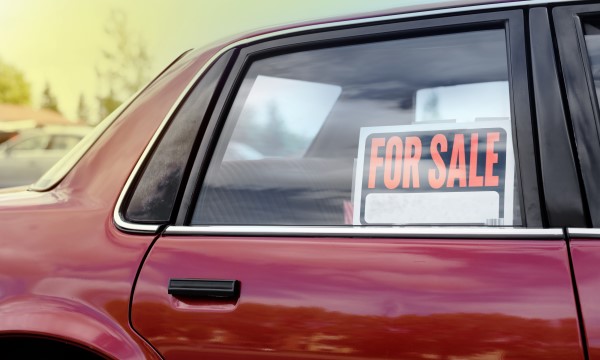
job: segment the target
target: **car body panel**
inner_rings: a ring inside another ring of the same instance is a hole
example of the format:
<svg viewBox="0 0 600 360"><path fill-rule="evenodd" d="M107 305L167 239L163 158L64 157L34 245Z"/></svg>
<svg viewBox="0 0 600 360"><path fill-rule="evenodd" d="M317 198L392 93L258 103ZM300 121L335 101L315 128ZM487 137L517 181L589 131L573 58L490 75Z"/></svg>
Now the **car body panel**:
<svg viewBox="0 0 600 360"><path fill-rule="evenodd" d="M136 343L123 327L92 306L84 305L77 301L70 301L63 297L37 295L24 298L16 298L11 301L3 302L0 308L0 328L10 330L0 332L0 338L3 334L14 336L22 335L47 337L75 343L84 344L103 354L109 354L116 358L123 359L136 359L154 356L148 348L144 350L140 343ZM38 286L40 288L61 285L57 279L47 279L46 283ZM111 295L110 290L101 295ZM87 282L83 278L80 283Z"/></svg>
<svg viewBox="0 0 600 360"><path fill-rule="evenodd" d="M433 240L422 239L241 237L229 236L167 236L157 241L144 264L137 283L132 304L132 325L168 359L177 359L206 357L211 359L260 358L357 358L366 359L395 358L409 359L487 356L492 359L583 359L583 353L579 339L577 315L565 242L560 240ZM238 302L178 298L167 294L167 285L172 278L235 279L241 282L241 294Z"/></svg>
<svg viewBox="0 0 600 360"><path fill-rule="evenodd" d="M135 277L138 263L142 258L151 239L123 234L111 229L109 216L102 222L97 222L102 204L98 202L89 202L67 191L59 190L36 196L15 193L2 195L6 202L0 201L0 212L2 231L2 248L0 252L0 318L0 334L28 333L49 335L96 348L101 353L124 359L153 358L153 351L128 327L128 303L131 283ZM5 205L25 197L29 198L18 207Z"/></svg>
<svg viewBox="0 0 600 360"><path fill-rule="evenodd" d="M197 71L215 51L210 49L207 54L186 58L171 67L128 107L108 130L80 160L58 186L47 192L22 191L21 187L0 193L0 275L0 334L46 334L96 349L105 356L122 359L159 358L158 354L129 326L129 302L132 285L136 277L138 267L155 235L131 235L118 231L113 222L113 208L127 178L150 139L177 98ZM39 310L32 311L36 303Z"/></svg>
<svg viewBox="0 0 600 360"><path fill-rule="evenodd" d="M597 239L586 239L578 236L570 240L570 246L572 255L574 276L576 281L583 320L589 353L589 360L600 360L600 273L597 266L600 262L600 241Z"/></svg>

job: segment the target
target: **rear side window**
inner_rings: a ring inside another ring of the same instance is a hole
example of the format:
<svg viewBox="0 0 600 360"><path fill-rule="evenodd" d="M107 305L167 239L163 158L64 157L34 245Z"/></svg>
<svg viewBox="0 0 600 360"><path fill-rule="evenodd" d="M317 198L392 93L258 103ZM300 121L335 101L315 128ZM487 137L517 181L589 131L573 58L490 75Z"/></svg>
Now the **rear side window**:
<svg viewBox="0 0 600 360"><path fill-rule="evenodd" d="M600 104L600 32L600 20L596 19L590 19L583 22L585 42L586 42L587 52L590 62L596 95L598 101Z"/></svg>
<svg viewBox="0 0 600 360"><path fill-rule="evenodd" d="M177 111L175 117L169 125L169 129L161 140L156 150L147 163L138 182L136 189L129 200L123 217L128 221L144 223L156 223L165 222L170 219L189 156L193 152L194 140L210 107L212 97L230 59L231 53L225 53L206 72L198 82L190 95L191 100L186 102Z"/></svg>
<svg viewBox="0 0 600 360"><path fill-rule="evenodd" d="M248 69L227 117L198 198L192 220L195 225L475 225L521 225L520 190L516 178L506 41L504 29L486 30L391 40L290 53L254 61Z"/></svg>

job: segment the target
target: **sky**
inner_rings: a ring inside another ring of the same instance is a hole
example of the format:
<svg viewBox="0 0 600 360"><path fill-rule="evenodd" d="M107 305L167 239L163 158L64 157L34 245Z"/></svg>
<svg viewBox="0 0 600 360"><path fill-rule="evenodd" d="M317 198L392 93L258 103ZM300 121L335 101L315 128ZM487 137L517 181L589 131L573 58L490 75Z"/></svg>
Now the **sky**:
<svg viewBox="0 0 600 360"><path fill-rule="evenodd" d="M91 104L99 90L95 68L102 61L101 50L110 46L109 38L103 30L112 10L122 11L126 16L130 33L145 44L152 61L150 73L155 75L186 49L201 47L227 37L257 29L289 23L431 2L436 0L232 0L159 0L0 0L0 59L16 67L23 72L31 86L33 105L38 107L45 84L49 83L58 100L59 108L68 118L74 118L80 93L84 95Z"/></svg>

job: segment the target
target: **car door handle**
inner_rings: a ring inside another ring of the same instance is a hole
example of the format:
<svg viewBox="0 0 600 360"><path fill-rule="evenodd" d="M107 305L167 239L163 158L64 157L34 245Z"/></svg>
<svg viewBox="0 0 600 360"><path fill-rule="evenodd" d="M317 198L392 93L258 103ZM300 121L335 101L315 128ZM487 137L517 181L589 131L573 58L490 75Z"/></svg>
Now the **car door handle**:
<svg viewBox="0 0 600 360"><path fill-rule="evenodd" d="M240 292L240 282L236 280L223 280L201 279L170 279L168 289L168 293L176 297L198 298L202 299L225 300L234 300L239 298Z"/></svg>

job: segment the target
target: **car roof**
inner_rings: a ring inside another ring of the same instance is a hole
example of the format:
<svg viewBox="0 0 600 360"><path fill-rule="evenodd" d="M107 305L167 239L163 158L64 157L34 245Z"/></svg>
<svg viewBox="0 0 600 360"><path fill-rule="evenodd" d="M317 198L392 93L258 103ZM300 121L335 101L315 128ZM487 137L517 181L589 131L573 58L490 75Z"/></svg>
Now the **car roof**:
<svg viewBox="0 0 600 360"><path fill-rule="evenodd" d="M305 21L262 28L215 41L207 46L194 49L184 56L199 57L215 49L220 49L218 55L235 46L242 45L274 37L288 35L298 32L318 30L323 30L328 28L348 26L365 23L415 17L474 11L498 9L498 10L526 6L533 6L557 3L571 3L583 0L452 0L448 1L442 0L434 0L428 3L413 3L408 5L373 11Z"/></svg>
<svg viewBox="0 0 600 360"><path fill-rule="evenodd" d="M350 14L319 19L304 21L259 29L250 32L230 39L222 43L229 43L255 37L261 35L266 35L276 33L282 31L304 30L303 28L316 26L319 27L325 27L342 25L356 21L373 21L386 20L385 17L405 16L407 17L425 15L430 15L448 12L448 13L473 10L481 10L487 8L506 8L524 6L531 6L565 2L576 2L580 0L452 0L448 1L440 0L432 0L425 3L421 3L414 1L406 1L407 5L393 7L381 10Z"/></svg>

